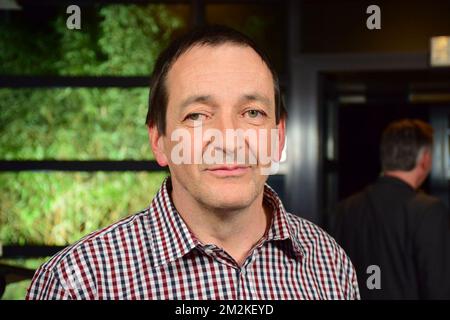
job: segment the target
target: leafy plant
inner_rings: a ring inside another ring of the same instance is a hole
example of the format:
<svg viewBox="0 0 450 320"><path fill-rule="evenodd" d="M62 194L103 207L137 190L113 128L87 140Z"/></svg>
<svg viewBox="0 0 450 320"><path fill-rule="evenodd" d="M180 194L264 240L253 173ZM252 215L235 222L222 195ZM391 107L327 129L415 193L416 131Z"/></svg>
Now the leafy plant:
<svg viewBox="0 0 450 320"><path fill-rule="evenodd" d="M113 88L98 89L94 88L38 88L34 89L0 89L0 157L4 160L42 160L46 159L77 160L108 159L112 160L135 159L152 159L144 123L148 93L148 88L123 89ZM4 19L0 23L0 74L33 75L122 75L149 75L158 54L176 31L184 26L183 19L167 5L106 5L87 12L82 30L68 30L65 25L66 14L62 9L39 28L23 19ZM167 173L135 173L73 172L34 172L0 173L0 241L4 244L32 244L65 245L73 242L90 232L108 225L123 217L145 208L150 202ZM8 287L4 298L24 298L25 281ZM18 265L31 265L34 269L44 260L15 260Z"/></svg>

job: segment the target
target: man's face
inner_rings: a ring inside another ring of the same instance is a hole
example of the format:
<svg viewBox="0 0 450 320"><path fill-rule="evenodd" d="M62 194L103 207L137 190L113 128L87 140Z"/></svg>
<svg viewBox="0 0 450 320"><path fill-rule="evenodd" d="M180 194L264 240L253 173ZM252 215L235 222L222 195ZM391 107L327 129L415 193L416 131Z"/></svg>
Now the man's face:
<svg viewBox="0 0 450 320"><path fill-rule="evenodd" d="M216 46L195 46L179 57L168 73L166 83L168 98L165 135L160 135L154 127L149 130L155 156L160 165L168 164L171 174L174 192L179 192L185 197L190 197L205 206L216 209L240 209L248 207L262 192L267 176L262 169L267 167L267 161L262 162L261 154L272 156L271 150L274 146L280 155L284 142L284 119L276 126L273 78L268 68L256 52L249 47L230 44ZM239 146L235 140L227 139L227 135L239 129L246 133ZM191 154L189 163L180 163L173 156ZM173 134L181 132L188 139L174 141ZM177 151L182 145L182 152L173 152L175 147ZM237 158L245 153L245 160ZM206 156L213 160L206 161ZM278 160L276 155L271 159ZM272 130L278 128L278 132Z"/></svg>

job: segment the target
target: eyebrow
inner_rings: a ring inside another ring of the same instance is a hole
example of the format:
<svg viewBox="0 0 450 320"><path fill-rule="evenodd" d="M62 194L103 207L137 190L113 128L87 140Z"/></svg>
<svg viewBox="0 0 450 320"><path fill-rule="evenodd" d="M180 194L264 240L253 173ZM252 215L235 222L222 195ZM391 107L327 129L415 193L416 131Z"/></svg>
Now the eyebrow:
<svg viewBox="0 0 450 320"><path fill-rule="evenodd" d="M190 104L195 103L207 104L211 104L212 100L211 96L209 95L192 95L194 96L190 96L183 101L180 105L180 108L183 109L190 105Z"/></svg>
<svg viewBox="0 0 450 320"><path fill-rule="evenodd" d="M241 101L245 102L250 101L255 101L260 102L264 104L268 107L272 105L271 100L267 97L258 93L254 92L256 93L246 94L245 93L241 99Z"/></svg>
<svg viewBox="0 0 450 320"><path fill-rule="evenodd" d="M190 105L191 104L196 103L207 104L211 104L209 105L215 104L215 102L211 95L192 95L187 98L180 104L180 108L183 109ZM243 94L240 99L239 102L240 103L252 101L257 101L262 103L269 107L272 105L271 100L267 97L258 93L254 92L256 93Z"/></svg>

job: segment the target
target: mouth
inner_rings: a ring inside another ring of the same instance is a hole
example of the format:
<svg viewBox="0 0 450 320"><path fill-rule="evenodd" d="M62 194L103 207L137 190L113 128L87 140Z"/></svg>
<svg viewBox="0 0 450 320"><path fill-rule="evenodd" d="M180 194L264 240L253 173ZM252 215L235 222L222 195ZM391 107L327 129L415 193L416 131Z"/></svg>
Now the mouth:
<svg viewBox="0 0 450 320"><path fill-rule="evenodd" d="M211 167L206 169L206 171L218 177L236 177L244 175L249 171L250 171L250 166L236 165L219 165L221 166L217 166Z"/></svg>

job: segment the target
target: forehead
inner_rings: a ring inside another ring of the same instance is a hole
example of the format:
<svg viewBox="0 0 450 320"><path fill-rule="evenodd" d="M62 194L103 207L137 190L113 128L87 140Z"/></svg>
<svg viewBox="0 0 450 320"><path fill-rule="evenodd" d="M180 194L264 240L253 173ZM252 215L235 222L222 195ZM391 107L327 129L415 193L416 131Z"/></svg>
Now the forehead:
<svg viewBox="0 0 450 320"><path fill-rule="evenodd" d="M169 93L169 97L173 95L183 95L195 93L206 93L210 94L227 92L225 93L230 94L245 91L259 91L273 96L273 79L270 70L262 59L251 47L238 45L230 43L226 43L216 46L202 45L193 47L183 54L177 59L168 73L167 78L167 85Z"/></svg>

